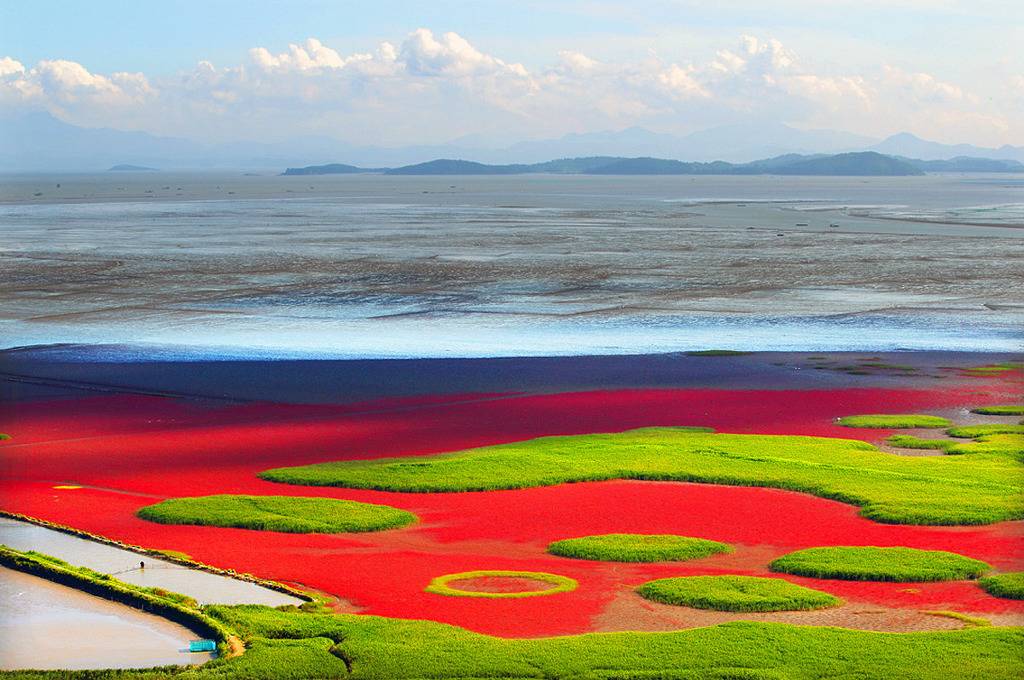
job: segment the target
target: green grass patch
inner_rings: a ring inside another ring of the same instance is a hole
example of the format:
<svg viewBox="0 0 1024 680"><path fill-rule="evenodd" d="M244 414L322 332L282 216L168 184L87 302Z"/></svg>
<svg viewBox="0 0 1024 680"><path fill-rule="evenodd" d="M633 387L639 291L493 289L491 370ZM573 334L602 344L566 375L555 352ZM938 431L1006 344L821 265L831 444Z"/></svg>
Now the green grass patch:
<svg viewBox="0 0 1024 680"><path fill-rule="evenodd" d="M1006 362L1002 363L992 364L968 368L964 370L970 373L983 375L988 374L995 374L1017 370L1024 368L1024 362Z"/></svg>
<svg viewBox="0 0 1024 680"><path fill-rule="evenodd" d="M946 434L952 437L963 438L976 438L989 435L1008 434L1024 434L1024 425L1014 424L1000 424L984 424L965 426L953 427L946 430Z"/></svg>
<svg viewBox="0 0 1024 680"><path fill-rule="evenodd" d="M561 540L551 543L546 550L550 553L559 556L586 560L624 562L649 562L690 560L720 553L731 552L732 548L726 544L714 541L675 535L621 534L605 534Z"/></svg>
<svg viewBox="0 0 1024 680"><path fill-rule="evenodd" d="M686 352L686 356L710 357L739 356L752 354L753 352L722 349L707 349L709 350L690 351Z"/></svg>
<svg viewBox="0 0 1024 680"><path fill-rule="evenodd" d="M647 599L666 604L720 611L743 612L764 612L817 609L841 604L841 600L829 594L794 584L782 579L732 575L695 576L659 579L645 583L637 589L638 594Z"/></svg>
<svg viewBox="0 0 1024 680"><path fill-rule="evenodd" d="M543 572L496 570L478 570L444 575L433 579L424 592L448 596L492 598L519 598L550 595L575 590L578 585L577 581L565 576ZM467 590L452 586L452 582L490 578L505 579L523 579L550 586L531 590L519 590L511 592L499 592L479 590Z"/></svg>
<svg viewBox="0 0 1024 680"><path fill-rule="evenodd" d="M1024 517L1022 461L1009 441L988 442L970 456L902 457L882 452L867 442L834 438L770 435L711 434L661 428L647 428L622 433L548 437L433 456L333 462L263 471L259 477L281 483L373 489L403 492L447 492L510 489L612 479L696 482L789 489L861 506L861 516L889 523L948 525L985 524Z"/></svg>
<svg viewBox="0 0 1024 680"><path fill-rule="evenodd" d="M789 553L771 562L770 567L771 571L818 578L867 581L908 582L925 582L969 579L978 577L990 568L989 564L951 552L923 550L901 547L847 546L831 546L805 549Z"/></svg>
<svg viewBox="0 0 1024 680"><path fill-rule="evenodd" d="M994 405L983 407L972 409L973 413L985 415L1008 416L1024 415L1024 405Z"/></svg>
<svg viewBox="0 0 1024 680"><path fill-rule="evenodd" d="M1017 434L992 434L975 437L973 441L959 443L945 450L947 454L997 453L1016 457L1020 461L1024 462L1024 436Z"/></svg>
<svg viewBox="0 0 1024 680"><path fill-rule="evenodd" d="M946 439L925 439L910 435L895 434L887 438L886 442L892 446L899 448L914 449L922 449L947 450L957 445L957 442Z"/></svg>
<svg viewBox="0 0 1024 680"><path fill-rule="evenodd" d="M953 619L963 622L966 626L977 627L984 627L992 625L990 620L980 617L975 617L958 612L949 610L926 610L922 613L929 615Z"/></svg>
<svg viewBox="0 0 1024 680"><path fill-rule="evenodd" d="M949 680L954 677L993 680L1018 680L1024 673L1024 627L983 627L941 632L891 633L744 621L679 631L603 633L528 639L501 639L443 624L347 614L311 613L249 605L204 607L205 613L243 638L248 650L239 657L217 659L197 668L181 667L117 671L0 671L0 678L26 680L269 680L344 679L353 680L440 680L450 678L616 680L818 680L822 678L898 678L912 680Z"/></svg>
<svg viewBox="0 0 1024 680"><path fill-rule="evenodd" d="M1024 572L1008 572L984 577L978 580L979 585L987 592L993 596L1010 599L1024 599Z"/></svg>
<svg viewBox="0 0 1024 680"><path fill-rule="evenodd" d="M937 416L918 414L871 414L867 415L848 416L839 419L839 424L846 427L857 428L892 429L935 428L947 427L951 425L950 420Z"/></svg>
<svg viewBox="0 0 1024 680"><path fill-rule="evenodd" d="M169 499L140 509L137 516L156 523L226 527L293 533L332 533L377 531L404 526L416 521L416 516L411 513L389 506L326 498L279 496L215 495Z"/></svg>

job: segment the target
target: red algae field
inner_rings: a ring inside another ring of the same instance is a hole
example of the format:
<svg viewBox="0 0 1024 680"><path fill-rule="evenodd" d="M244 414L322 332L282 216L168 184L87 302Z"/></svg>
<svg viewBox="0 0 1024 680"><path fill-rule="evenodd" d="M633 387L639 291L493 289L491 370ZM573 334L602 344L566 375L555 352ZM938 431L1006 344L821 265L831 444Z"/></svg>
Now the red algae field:
<svg viewBox="0 0 1024 680"><path fill-rule="evenodd" d="M1008 521L980 526L923 526L882 524L858 516L858 507L804 493L769 488L674 482L611 480L485 492L405 493L271 483L256 476L269 468L343 460L423 456L544 436L616 432L647 426L704 426L723 433L798 435L858 439L879 445L892 430L848 429L834 422L843 415L880 413L929 413L967 422L971 407L1019 401L1019 372L1016 377L998 374L824 389L716 389L712 387L570 391L536 394L490 392L395 398L344 404L220 403L138 394L105 394L29 400L16 404L0 429L13 437L0 443L0 509L147 548L179 551L199 562L327 594L341 611L437 621L503 637L535 637L605 630L663 630L748 618L883 630L921 630L959 627L959 621L923 613L943 610L987 618L998 625L1024 622L1024 601L992 597L971 581L900 583L815 579L771 573L767 564L789 551L816 546L896 546L953 552L989 563L998 573L1024 570L1024 521ZM420 519L408 527L361 534L308 534L160 524L137 518L138 509L169 498L215 494L318 496L387 505L414 513ZM839 597L846 604L828 613L681 615L680 608L644 601L632 590L653 578L720 574L777 577ZM547 544L562 539L609 533L674 534L728 543L734 550L684 562L627 563L570 559L546 553ZM439 576L482 570L557 574L579 582L573 590L523 598L448 597L424 591Z"/></svg>

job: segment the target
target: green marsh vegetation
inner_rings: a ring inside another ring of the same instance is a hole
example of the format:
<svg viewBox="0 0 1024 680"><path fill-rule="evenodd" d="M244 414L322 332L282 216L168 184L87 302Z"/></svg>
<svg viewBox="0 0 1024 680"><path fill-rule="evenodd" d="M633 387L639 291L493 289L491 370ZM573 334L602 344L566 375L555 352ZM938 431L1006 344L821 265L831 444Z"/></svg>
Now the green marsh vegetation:
<svg viewBox="0 0 1024 680"><path fill-rule="evenodd" d="M769 623L739 622L666 633L633 632L589 634L533 639L502 639L444 624L329 612L319 604L276 608L253 605L201 607L201 613L224 633L244 640L246 651L239 656L223 656L198 667L184 666L137 670L83 671L0 671L0 678L16 680L247 680L305 679L396 680L459 678L577 678L582 679L647 678L810 680L824 677L909 678L916 680L949 680L953 668L957 677L1013 680L1024 674L1024 628L985 627L943 632L887 633ZM136 588L109 578L112 584L131 589Z"/></svg>
<svg viewBox="0 0 1024 680"><path fill-rule="evenodd" d="M972 525L1024 518L1021 447L996 435L965 444L972 456L895 457L863 441L805 436L716 434L666 428L645 428L621 433L548 437L433 456L333 462L263 471L259 476L270 481L302 485L333 486L405 492L449 492L523 488L573 482L625 479L711 483L789 489L860 506L862 516L879 522L933 525Z"/></svg>
<svg viewBox="0 0 1024 680"><path fill-rule="evenodd" d="M1000 424L983 424L955 427L947 429L946 432L949 436L959 438L976 438L988 435L1011 434L1024 434L1024 425L1016 424Z"/></svg>
<svg viewBox="0 0 1024 680"><path fill-rule="evenodd" d="M631 562L681 561L695 559L719 553L731 552L731 546L716 541L673 535L623 534L605 534L560 540L550 544L546 550L551 554L569 558L600 561Z"/></svg>
<svg viewBox="0 0 1024 680"><path fill-rule="evenodd" d="M886 442L894 447L910 449L922 449L947 450L958 445L958 442L947 439L929 439L921 438L911 435L896 434L887 438Z"/></svg>
<svg viewBox="0 0 1024 680"><path fill-rule="evenodd" d="M1024 644L1024 628L978 627L945 632L893 633L740 621L709 627L662 633L631 632L590 634L534 639L501 639L438 623L353 615L292 613L257 606L209 607L209 613L237 631L248 644L243 656L215 660L197 668L180 667L145 671L49 671L0 673L0 677L22 680L159 680L171 677L186 680L271 680L275 679L436 680L451 678L618 680L648 678L683 680L814 680L825 678L944 680L971 678L978 680L1018 680L1024 668L1019 648Z"/></svg>
<svg viewBox="0 0 1024 680"><path fill-rule="evenodd" d="M918 414L871 414L841 417L838 421L840 425L853 428L894 429L929 428L938 428L949 427L952 423L947 419L937 416Z"/></svg>
<svg viewBox="0 0 1024 680"><path fill-rule="evenodd" d="M782 579L732 575L692 576L661 579L650 581L637 588L638 594L647 599L666 604L720 611L741 612L766 612L816 609L840 605L842 601L829 594L794 584Z"/></svg>
<svg viewBox="0 0 1024 680"><path fill-rule="evenodd" d="M984 415L1009 416L1024 415L1024 405L994 405L983 407L972 409L973 413Z"/></svg>
<svg viewBox="0 0 1024 680"><path fill-rule="evenodd" d="M1005 372L1024 369L1024 362L1005 362L1001 363L966 368L965 371L972 374L984 375L1004 373Z"/></svg>
<svg viewBox="0 0 1024 680"><path fill-rule="evenodd" d="M1010 599L1024 599L1024 572L1009 572L982 577L978 582L981 587L992 596Z"/></svg>
<svg viewBox="0 0 1024 680"><path fill-rule="evenodd" d="M1019 460L1024 460L1024 437L1019 434L991 434L986 430L972 432L971 441L960 441L948 439L928 439L920 438L910 435L891 435L886 441L893 447L913 449L930 449L941 450L950 455L972 454L979 453L992 453L1011 457L1015 457ZM955 428L967 435L967 428Z"/></svg>
<svg viewBox="0 0 1024 680"><path fill-rule="evenodd" d="M294 533L332 533L377 531L405 526L418 519L411 513L389 506L326 498L277 496L214 495L212 496L176 498L141 508L137 513L140 518L158 523L226 527Z"/></svg>
<svg viewBox="0 0 1024 680"><path fill-rule="evenodd" d="M478 570L444 575L433 579L424 592L449 596L495 598L519 598L549 595L576 590L578 581L565 576L543 572L496 570ZM536 582L540 587L535 589L506 592L481 590L466 590L450 584L460 581L495 579L520 579L530 582Z"/></svg>
<svg viewBox="0 0 1024 680"><path fill-rule="evenodd" d="M817 578L849 580L899 582L926 582L971 579L979 576L991 568L987 563L954 553L943 551L921 550L903 547L847 546L828 546L794 551L772 561L769 566L772 571Z"/></svg>
<svg viewBox="0 0 1024 680"><path fill-rule="evenodd" d="M977 617L950 610L922 610L924 614L952 619L963 622L966 626L975 627L981 627L992 626L991 621L982 617Z"/></svg>

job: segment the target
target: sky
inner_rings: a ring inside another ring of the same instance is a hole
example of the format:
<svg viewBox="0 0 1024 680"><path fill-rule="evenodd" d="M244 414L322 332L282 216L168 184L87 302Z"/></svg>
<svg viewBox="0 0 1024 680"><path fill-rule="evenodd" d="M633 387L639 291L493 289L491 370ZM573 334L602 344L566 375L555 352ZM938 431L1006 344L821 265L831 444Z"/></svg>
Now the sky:
<svg viewBox="0 0 1024 680"><path fill-rule="evenodd" d="M44 110L69 123L90 127L108 127L216 142L251 140L276 141L321 134L345 141L393 146L470 139L485 146L636 126L677 135L728 123L785 123L795 127L837 129L879 138L904 130L938 142L1024 146L1024 0L651 0L630 2L520 1L345 2L321 0L88 1L40 0L36 2L0 2L0 110L9 113Z"/></svg>

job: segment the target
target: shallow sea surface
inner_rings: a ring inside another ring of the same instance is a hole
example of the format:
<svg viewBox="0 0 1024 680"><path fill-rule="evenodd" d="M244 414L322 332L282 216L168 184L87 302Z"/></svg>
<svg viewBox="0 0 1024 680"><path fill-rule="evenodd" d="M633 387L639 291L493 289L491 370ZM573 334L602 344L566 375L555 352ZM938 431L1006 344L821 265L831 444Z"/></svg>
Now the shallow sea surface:
<svg viewBox="0 0 1024 680"><path fill-rule="evenodd" d="M92 175L7 175L0 182L0 347L58 343L163 345L201 356L428 357L645 353L714 347L771 350L863 350L919 349L1019 351L1024 318L1024 186L1018 175L934 175L904 178L515 176L511 177L251 176L240 173L105 173Z"/></svg>

